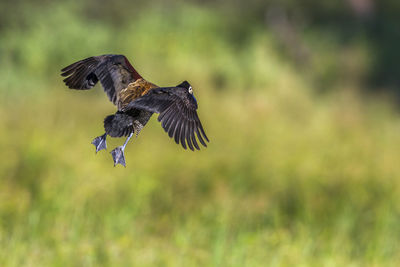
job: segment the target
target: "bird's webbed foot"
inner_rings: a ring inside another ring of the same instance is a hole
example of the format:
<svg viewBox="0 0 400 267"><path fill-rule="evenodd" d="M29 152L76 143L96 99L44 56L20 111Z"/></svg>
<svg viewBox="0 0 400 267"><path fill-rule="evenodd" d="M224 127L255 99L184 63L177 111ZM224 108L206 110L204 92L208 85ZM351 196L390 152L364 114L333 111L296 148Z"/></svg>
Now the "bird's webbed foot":
<svg viewBox="0 0 400 267"><path fill-rule="evenodd" d="M107 148L106 139L107 134L105 133L104 135L96 137L96 139L95 137L91 143L96 147L96 154L99 151Z"/></svg>
<svg viewBox="0 0 400 267"><path fill-rule="evenodd" d="M112 149L111 154L113 158L114 162L114 166L117 166L115 165L120 164L126 167L126 165L124 153L124 146L118 146L120 147L116 147L113 151Z"/></svg>
<svg viewBox="0 0 400 267"><path fill-rule="evenodd" d="M124 145L118 147L111 151L111 154L113 158L114 162L114 166L116 166L118 164L120 164L126 167L124 152L124 150L127 144L131 137L132 137L133 133L131 133L126 140L124 144Z"/></svg>

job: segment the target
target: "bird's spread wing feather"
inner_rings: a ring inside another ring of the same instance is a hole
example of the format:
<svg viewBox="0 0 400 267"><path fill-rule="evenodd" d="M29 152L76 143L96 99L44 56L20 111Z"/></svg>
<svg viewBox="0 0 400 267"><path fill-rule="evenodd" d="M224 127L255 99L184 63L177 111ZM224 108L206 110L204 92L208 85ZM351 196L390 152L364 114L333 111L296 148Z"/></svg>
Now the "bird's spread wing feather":
<svg viewBox="0 0 400 267"><path fill-rule="evenodd" d="M117 100L117 94L123 89L127 87L129 83L133 82L141 77L131 65L125 56L121 55L101 55L103 56L90 57L74 63L66 67L61 70L61 75L65 77L64 81L67 86L72 89L85 90L92 88L99 80L110 100L115 104Z"/></svg>
<svg viewBox="0 0 400 267"><path fill-rule="evenodd" d="M133 108L142 109L155 113L159 113L158 121L160 121L164 129L172 139L172 136L177 144L181 143L182 147L186 149L187 145L191 150L200 149L195 135L203 146L207 146L204 140L209 141L202 126L196 111L198 106L194 97L189 93L187 89L180 87L165 87L152 89L145 95L133 101L126 106L123 111L125 111Z"/></svg>

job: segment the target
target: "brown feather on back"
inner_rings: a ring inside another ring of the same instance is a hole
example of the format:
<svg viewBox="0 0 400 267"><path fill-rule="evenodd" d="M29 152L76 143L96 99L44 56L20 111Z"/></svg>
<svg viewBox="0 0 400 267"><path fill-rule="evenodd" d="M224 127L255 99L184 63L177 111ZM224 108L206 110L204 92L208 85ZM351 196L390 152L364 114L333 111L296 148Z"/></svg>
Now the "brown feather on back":
<svg viewBox="0 0 400 267"><path fill-rule="evenodd" d="M158 86L145 80L142 77L134 82L130 83L126 88L121 90L118 95L117 100L118 109L121 110L125 107L131 102L140 97L146 94L150 90L156 88L158 88Z"/></svg>

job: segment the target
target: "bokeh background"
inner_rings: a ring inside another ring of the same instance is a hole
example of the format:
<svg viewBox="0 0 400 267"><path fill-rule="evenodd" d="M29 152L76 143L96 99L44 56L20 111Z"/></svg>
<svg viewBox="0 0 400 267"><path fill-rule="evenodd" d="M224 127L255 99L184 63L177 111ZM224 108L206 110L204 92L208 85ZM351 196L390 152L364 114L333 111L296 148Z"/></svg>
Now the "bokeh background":
<svg viewBox="0 0 400 267"><path fill-rule="evenodd" d="M99 1L1 0L0 8L0 266L400 266L400 116L399 112L400 62L400 2L396 0L282 1L267 0L173 1ZM125 141L121 139L108 140L108 151L95 154L91 139L103 133L102 119L116 110L99 87L85 92L66 89L59 74L61 68L82 58L108 53L125 54L145 79L167 87L188 79L193 86L199 103L199 114L211 142L208 148L198 152L185 151L168 138L154 117L138 138L129 143L126 151L127 167L114 167L109 150Z"/></svg>

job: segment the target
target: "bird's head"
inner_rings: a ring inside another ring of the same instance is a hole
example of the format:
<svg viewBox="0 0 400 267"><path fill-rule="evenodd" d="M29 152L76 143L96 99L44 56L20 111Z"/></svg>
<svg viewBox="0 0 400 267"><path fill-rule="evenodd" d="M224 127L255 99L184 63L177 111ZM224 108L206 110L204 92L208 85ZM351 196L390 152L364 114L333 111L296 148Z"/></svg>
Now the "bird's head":
<svg viewBox="0 0 400 267"><path fill-rule="evenodd" d="M190 95L192 95L193 98L196 102L197 104L197 99L194 97L193 90L192 86L185 80L186 81L184 81L180 84L175 87L178 87L187 89Z"/></svg>
<svg viewBox="0 0 400 267"><path fill-rule="evenodd" d="M193 89L191 85L186 80L184 81L180 84L176 86L179 87L187 89L189 93L193 95Z"/></svg>

